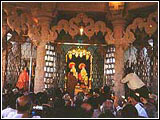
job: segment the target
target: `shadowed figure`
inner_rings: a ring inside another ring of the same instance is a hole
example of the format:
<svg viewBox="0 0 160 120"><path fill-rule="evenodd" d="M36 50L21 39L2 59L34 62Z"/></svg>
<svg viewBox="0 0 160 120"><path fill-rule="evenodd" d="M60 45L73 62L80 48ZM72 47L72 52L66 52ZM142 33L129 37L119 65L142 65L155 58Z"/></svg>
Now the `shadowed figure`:
<svg viewBox="0 0 160 120"><path fill-rule="evenodd" d="M72 72L69 72L68 75L67 88L67 90L73 99L75 88L75 87L77 84L77 80L75 76L74 77Z"/></svg>

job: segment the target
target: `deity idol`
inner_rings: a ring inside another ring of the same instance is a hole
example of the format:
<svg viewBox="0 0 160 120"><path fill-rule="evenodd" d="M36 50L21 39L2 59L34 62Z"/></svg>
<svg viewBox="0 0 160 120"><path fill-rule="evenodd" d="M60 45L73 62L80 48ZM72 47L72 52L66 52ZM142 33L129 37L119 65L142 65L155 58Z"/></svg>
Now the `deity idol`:
<svg viewBox="0 0 160 120"><path fill-rule="evenodd" d="M75 78L78 79L78 74L75 67L75 63L74 62L70 62L69 64L70 72L74 73L73 74L73 76L77 77Z"/></svg>
<svg viewBox="0 0 160 120"><path fill-rule="evenodd" d="M81 70L79 74L79 81L80 79L81 83L85 83L83 84L88 85L88 78L87 74L88 76L86 69L85 70L86 65L84 63L80 63L79 65L79 69L81 69Z"/></svg>

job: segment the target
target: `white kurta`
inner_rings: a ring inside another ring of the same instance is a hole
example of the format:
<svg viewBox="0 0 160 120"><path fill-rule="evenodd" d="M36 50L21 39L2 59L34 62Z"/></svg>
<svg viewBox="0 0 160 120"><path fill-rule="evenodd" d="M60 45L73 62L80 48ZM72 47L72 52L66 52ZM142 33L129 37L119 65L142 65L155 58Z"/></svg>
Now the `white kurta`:
<svg viewBox="0 0 160 120"><path fill-rule="evenodd" d="M120 81L123 83L127 83L128 87L132 90L133 90L143 87L145 85L139 77L134 73L131 73L129 74L124 78Z"/></svg>

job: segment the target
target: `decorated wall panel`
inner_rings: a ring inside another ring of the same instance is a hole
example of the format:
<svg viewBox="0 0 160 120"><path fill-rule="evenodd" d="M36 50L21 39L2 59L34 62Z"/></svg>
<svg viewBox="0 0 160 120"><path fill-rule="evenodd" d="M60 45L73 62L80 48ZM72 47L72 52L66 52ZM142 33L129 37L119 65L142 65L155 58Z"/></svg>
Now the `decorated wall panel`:
<svg viewBox="0 0 160 120"><path fill-rule="evenodd" d="M146 85L151 92L157 93L159 91L157 91L158 86L155 84L159 83L158 82L158 70L156 66L158 66L158 57L156 57L156 54L158 54L158 52L156 48L157 44L153 44L155 40L149 39L151 40L145 41L148 42L145 46L139 45L140 46L135 46L131 45L127 51L125 53L125 69L129 67L133 69L133 70L140 78Z"/></svg>
<svg viewBox="0 0 160 120"><path fill-rule="evenodd" d="M20 75L21 67L21 48L20 44L19 44L15 42L13 44L12 42L12 47L10 51L9 51L7 56L8 58L7 64L6 77L6 84L8 83L12 85L12 87L14 87L18 79L19 73Z"/></svg>
<svg viewBox="0 0 160 120"><path fill-rule="evenodd" d="M7 83L12 84L12 87L15 87L17 81L21 71L22 71L22 69L25 65L28 69L28 74L30 70L30 62L32 56L32 62L33 64L34 62L35 64L32 65L32 76L34 80L35 66L37 64L35 62L36 58L36 47L34 46L32 46L32 50L31 49L31 43L27 43L27 42L23 44L19 44L18 42L10 42L12 43L12 47L10 51L7 54L7 61L6 65L7 63L6 78L6 85ZM32 51L32 55L31 52L31 50ZM34 81L33 79L33 81L32 84Z"/></svg>
<svg viewBox="0 0 160 120"><path fill-rule="evenodd" d="M115 46L114 45L110 45L106 47L106 52L104 60L104 75L105 79L104 77L105 81L105 85L106 84L109 86L113 87L114 85L114 75L116 71L115 70Z"/></svg>

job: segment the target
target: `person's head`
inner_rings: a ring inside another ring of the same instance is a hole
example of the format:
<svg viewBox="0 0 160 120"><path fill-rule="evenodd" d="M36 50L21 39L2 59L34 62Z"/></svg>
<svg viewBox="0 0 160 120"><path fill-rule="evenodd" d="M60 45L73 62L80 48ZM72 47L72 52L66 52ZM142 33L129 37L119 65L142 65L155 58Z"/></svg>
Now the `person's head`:
<svg viewBox="0 0 160 120"><path fill-rule="evenodd" d="M100 94L99 88L95 88L94 91L95 94Z"/></svg>
<svg viewBox="0 0 160 120"><path fill-rule="evenodd" d="M70 62L69 65L70 70L71 68L75 68L75 63L74 62Z"/></svg>
<svg viewBox="0 0 160 120"><path fill-rule="evenodd" d="M78 99L83 101L85 94L82 92L78 92L77 96L75 97Z"/></svg>
<svg viewBox="0 0 160 120"><path fill-rule="evenodd" d="M89 93L92 97L93 94L93 91L95 90L91 89L90 89Z"/></svg>
<svg viewBox="0 0 160 120"><path fill-rule="evenodd" d="M26 66L25 66L23 66L21 70L23 71L28 69L27 68Z"/></svg>
<svg viewBox="0 0 160 120"><path fill-rule="evenodd" d="M101 114L100 114L98 118L115 118L114 113L113 115L112 111L108 110L106 110Z"/></svg>
<svg viewBox="0 0 160 120"><path fill-rule="evenodd" d="M133 69L130 67L125 69L125 73L126 75L130 73L134 73Z"/></svg>
<svg viewBox="0 0 160 120"><path fill-rule="evenodd" d="M70 100L71 98L71 97L67 92L63 97L64 100L67 101L65 100Z"/></svg>
<svg viewBox="0 0 160 120"><path fill-rule="evenodd" d="M80 63L79 65L79 69L85 69L86 65L84 63Z"/></svg>
<svg viewBox="0 0 160 120"><path fill-rule="evenodd" d="M102 111L102 112L106 112L104 111L108 110L112 112L113 112L113 101L112 100L108 100L108 99L101 105L103 106Z"/></svg>
<svg viewBox="0 0 160 120"><path fill-rule="evenodd" d="M63 94L61 90L59 89L61 88L56 88L55 91L55 97L62 98L63 96Z"/></svg>
<svg viewBox="0 0 160 120"><path fill-rule="evenodd" d="M35 103L36 95L35 93L29 93L29 95L28 95L32 101L32 103Z"/></svg>
<svg viewBox="0 0 160 120"><path fill-rule="evenodd" d="M57 98L57 96L54 100L54 104L53 102L54 106L55 109L59 108L63 108L65 105L65 100L60 98Z"/></svg>
<svg viewBox="0 0 160 120"><path fill-rule="evenodd" d="M70 95L69 94L65 94L63 97L63 99L65 102L65 106L71 106L72 100Z"/></svg>
<svg viewBox="0 0 160 120"><path fill-rule="evenodd" d="M8 106L13 109L16 109L16 102L17 96L12 93L13 94L9 94L8 98L9 96L8 102Z"/></svg>
<svg viewBox="0 0 160 120"><path fill-rule="evenodd" d="M79 108L82 104L84 102L82 100L78 99L74 101L75 107Z"/></svg>
<svg viewBox="0 0 160 120"><path fill-rule="evenodd" d="M81 114L83 118L91 118L93 114L93 109L91 105L87 103L83 103L80 108L81 108L81 113L83 114Z"/></svg>
<svg viewBox="0 0 160 120"><path fill-rule="evenodd" d="M91 105L92 105L93 109L98 109L100 105L100 99L96 97L93 97L89 98L87 102Z"/></svg>
<svg viewBox="0 0 160 120"><path fill-rule="evenodd" d="M23 113L28 112L29 113L31 111L32 107L32 102L29 96L25 95L20 97L16 100L16 107L19 113Z"/></svg>
<svg viewBox="0 0 160 120"><path fill-rule="evenodd" d="M45 104L49 103L48 102L48 97L47 93L43 92L38 92L36 95L36 99L37 99L40 105Z"/></svg>
<svg viewBox="0 0 160 120"><path fill-rule="evenodd" d="M131 104L127 104L122 110L121 115L123 118L137 118L138 117L138 113L136 108Z"/></svg>
<svg viewBox="0 0 160 120"><path fill-rule="evenodd" d="M12 89L13 93L16 94L19 92L19 88L17 86L16 88Z"/></svg>
<svg viewBox="0 0 160 120"><path fill-rule="evenodd" d="M106 85L105 85L103 89L104 89L104 93L109 94L110 94L111 90L110 92L110 87Z"/></svg>
<svg viewBox="0 0 160 120"><path fill-rule="evenodd" d="M148 102L149 96L149 91L147 87L145 86L144 86L140 88L135 90L139 95L140 97L140 101L145 104Z"/></svg>
<svg viewBox="0 0 160 120"><path fill-rule="evenodd" d="M83 92L78 92L78 93L74 98L74 102L76 107L79 107L83 102L85 98L85 96Z"/></svg>
<svg viewBox="0 0 160 120"><path fill-rule="evenodd" d="M109 86L105 85L107 86L104 86L103 90L104 88L105 100L107 99L111 99L111 93L112 93Z"/></svg>
<svg viewBox="0 0 160 120"><path fill-rule="evenodd" d="M128 102L132 104L132 105L136 105L139 101L140 103L140 98L139 93L133 92L135 91L130 91L128 99Z"/></svg>

